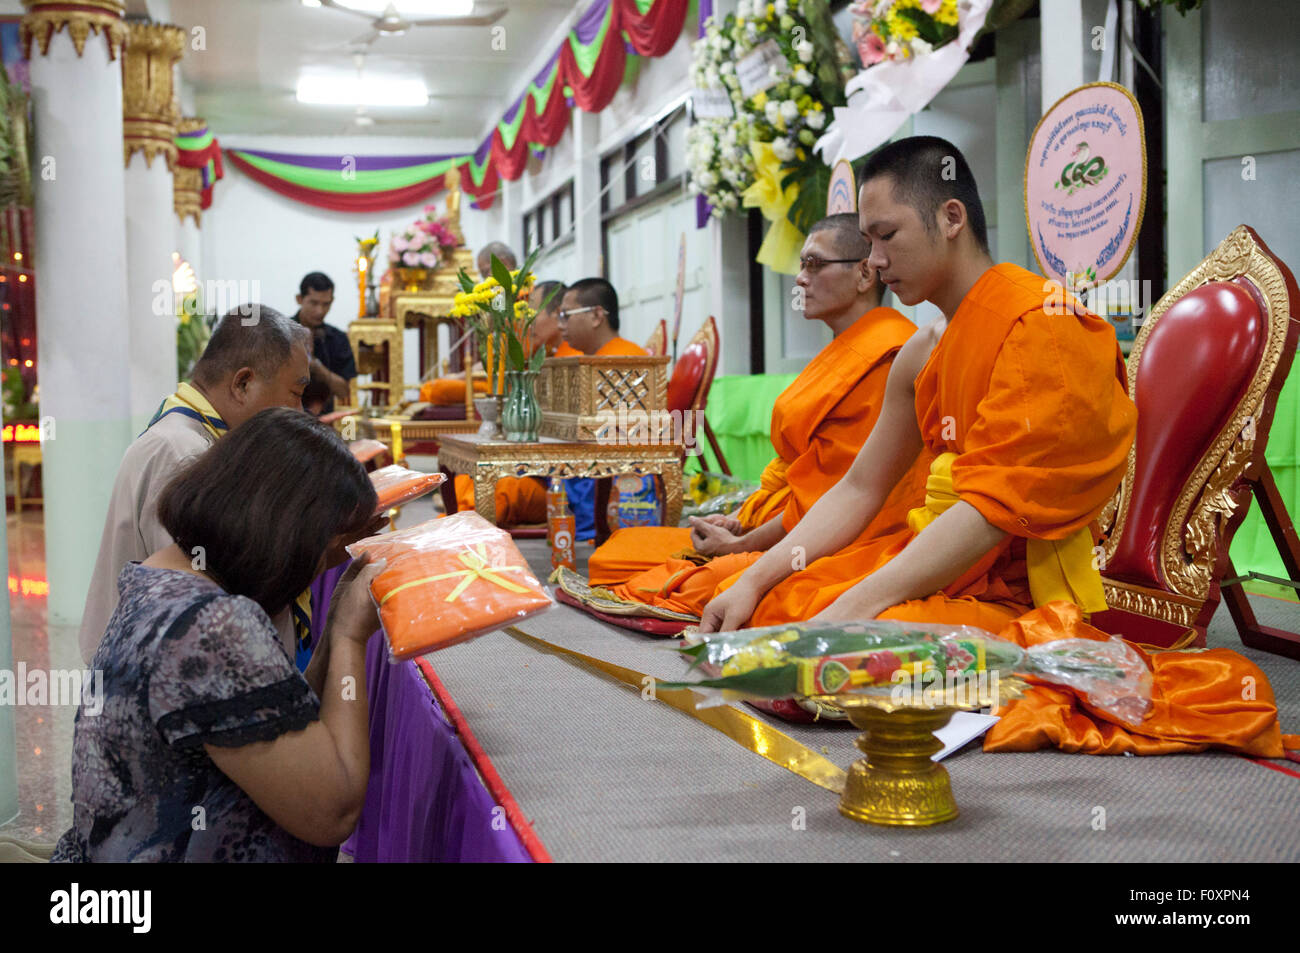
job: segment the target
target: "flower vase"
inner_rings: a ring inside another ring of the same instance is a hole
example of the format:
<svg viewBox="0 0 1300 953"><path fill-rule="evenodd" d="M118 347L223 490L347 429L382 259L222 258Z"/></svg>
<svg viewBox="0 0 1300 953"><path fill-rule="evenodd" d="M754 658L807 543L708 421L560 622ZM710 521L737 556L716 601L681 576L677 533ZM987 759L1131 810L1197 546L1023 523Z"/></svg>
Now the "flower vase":
<svg viewBox="0 0 1300 953"><path fill-rule="evenodd" d="M537 442L542 416L536 393L537 370L524 371L506 371L508 389L501 420L506 440L512 442Z"/></svg>

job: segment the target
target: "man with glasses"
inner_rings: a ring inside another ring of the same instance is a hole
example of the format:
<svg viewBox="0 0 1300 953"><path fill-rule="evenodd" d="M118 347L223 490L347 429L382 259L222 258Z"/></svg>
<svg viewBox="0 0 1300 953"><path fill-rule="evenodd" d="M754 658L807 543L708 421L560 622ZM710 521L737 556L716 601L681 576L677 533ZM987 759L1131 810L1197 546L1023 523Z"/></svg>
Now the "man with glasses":
<svg viewBox="0 0 1300 953"><path fill-rule="evenodd" d="M608 356L645 356L649 353L643 347L618 336L619 322L619 307L618 296L612 284L601 278L587 278L577 282L566 290L557 318L566 343L587 355Z"/></svg>
<svg viewBox="0 0 1300 953"><path fill-rule="evenodd" d="M844 475L870 432L883 403L885 384L894 356L915 331L914 325L894 309L881 307L884 290L875 270L867 264L870 247L859 232L856 214L840 214L815 223L805 242L796 283L805 320L822 321L834 337L778 399L772 413L772 442L777 455L765 469L761 486L733 517L692 518L690 528L645 527L620 530L588 560L591 583L611 588L622 599L698 615L722 583L748 566L787 535L817 499ZM872 526L873 533L901 531L907 507L918 505L924 488L918 479L905 482Z"/></svg>

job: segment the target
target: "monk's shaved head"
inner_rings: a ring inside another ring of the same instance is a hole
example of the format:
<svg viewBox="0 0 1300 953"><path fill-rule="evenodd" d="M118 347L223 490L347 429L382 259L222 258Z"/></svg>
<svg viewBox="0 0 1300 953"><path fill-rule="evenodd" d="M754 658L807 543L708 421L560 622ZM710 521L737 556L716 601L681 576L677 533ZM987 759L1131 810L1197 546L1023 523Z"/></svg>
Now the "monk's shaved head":
<svg viewBox="0 0 1300 953"><path fill-rule="evenodd" d="M970 232L982 252L989 253L985 214L974 177L961 151L945 139L929 136L913 136L885 145L865 161L858 182L864 186L873 179L884 176L892 180L894 200L916 209L929 234L934 234L940 205L953 198L964 204Z"/></svg>
<svg viewBox="0 0 1300 953"><path fill-rule="evenodd" d="M809 236L822 232L829 232L836 257L866 259L871 252L870 244L863 236L859 228L858 213L838 213L819 220L809 230Z"/></svg>

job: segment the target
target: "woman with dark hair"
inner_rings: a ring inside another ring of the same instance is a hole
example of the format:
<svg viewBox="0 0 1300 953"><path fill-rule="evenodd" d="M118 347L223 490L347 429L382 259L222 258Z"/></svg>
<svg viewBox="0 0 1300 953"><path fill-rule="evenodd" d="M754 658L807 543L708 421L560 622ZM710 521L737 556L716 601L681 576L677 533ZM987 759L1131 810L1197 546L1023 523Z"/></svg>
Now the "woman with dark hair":
<svg viewBox="0 0 1300 953"><path fill-rule="evenodd" d="M84 707L77 713L72 770L74 822L55 847L54 861L332 861L354 826L364 800L369 762L364 648L377 623L368 583L382 566L357 560L343 578L333 598L321 647L305 675L299 674L271 622L332 560L331 551L366 531L378 503L371 481L334 431L301 412L278 408L261 412L206 451L172 481L159 499L158 516L175 544L124 568L119 578L120 601L90 666L104 675L98 715Z"/></svg>

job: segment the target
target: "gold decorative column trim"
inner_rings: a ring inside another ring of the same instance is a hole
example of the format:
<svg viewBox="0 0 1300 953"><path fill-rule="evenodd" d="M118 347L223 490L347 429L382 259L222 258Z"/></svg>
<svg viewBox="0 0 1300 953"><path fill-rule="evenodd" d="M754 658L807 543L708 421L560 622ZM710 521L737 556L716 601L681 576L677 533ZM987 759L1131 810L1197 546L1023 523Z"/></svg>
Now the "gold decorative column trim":
<svg viewBox="0 0 1300 953"><path fill-rule="evenodd" d="M202 200L202 170L198 168L188 168L178 162L174 170L174 209L182 225L191 216L197 226L201 228ZM181 117L177 126L178 135L197 132L207 126L206 120L200 117Z"/></svg>
<svg viewBox="0 0 1300 953"><path fill-rule="evenodd" d="M124 163L128 164L137 151L143 152L148 167L156 155L164 155L169 169L174 169L177 152L175 138L179 113L174 100L174 67L183 54L185 30L172 25L130 23L129 40L122 62Z"/></svg>
<svg viewBox="0 0 1300 953"><path fill-rule="evenodd" d="M201 227L202 175L201 169L177 165L174 170L174 209L182 225L192 215L197 227Z"/></svg>
<svg viewBox="0 0 1300 953"><path fill-rule="evenodd" d="M47 55L53 35L66 27L79 57L83 55L87 38L92 33L102 35L107 42L110 61L115 61L127 42L128 32L124 19L124 4L119 0L23 0L28 12L22 18L19 37L25 58L31 59L31 41L36 40L41 56Z"/></svg>

